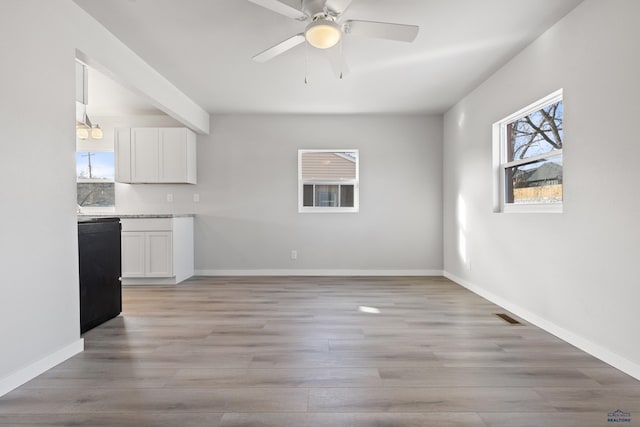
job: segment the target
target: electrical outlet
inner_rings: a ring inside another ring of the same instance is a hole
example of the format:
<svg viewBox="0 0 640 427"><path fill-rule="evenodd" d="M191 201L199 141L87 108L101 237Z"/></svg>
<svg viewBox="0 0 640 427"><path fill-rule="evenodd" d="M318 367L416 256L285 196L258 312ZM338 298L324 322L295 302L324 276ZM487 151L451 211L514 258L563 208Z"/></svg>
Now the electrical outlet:
<svg viewBox="0 0 640 427"><path fill-rule="evenodd" d="M173 201L173 194L171 193L167 193L166 198L167 202L172 203Z"/></svg>
<svg viewBox="0 0 640 427"><path fill-rule="evenodd" d="M297 258L297 250L292 250L291 253L291 258L292 260L296 260Z"/></svg>
<svg viewBox="0 0 640 427"><path fill-rule="evenodd" d="M197 203L198 202L200 202L200 197L198 193L194 193L193 196L193 201Z"/></svg>

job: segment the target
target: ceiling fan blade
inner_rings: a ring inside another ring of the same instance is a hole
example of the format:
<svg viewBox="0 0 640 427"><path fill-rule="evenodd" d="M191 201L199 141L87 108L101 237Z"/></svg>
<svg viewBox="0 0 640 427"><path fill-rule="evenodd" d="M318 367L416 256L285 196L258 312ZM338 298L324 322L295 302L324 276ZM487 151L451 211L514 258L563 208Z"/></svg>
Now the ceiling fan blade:
<svg viewBox="0 0 640 427"><path fill-rule="evenodd" d="M325 6L327 10L336 15L342 15L351 4L352 0L326 0Z"/></svg>
<svg viewBox="0 0 640 427"><path fill-rule="evenodd" d="M305 41L305 37L303 33L299 33L271 47L256 55L252 58L254 61L262 63L267 61L289 50Z"/></svg>
<svg viewBox="0 0 640 427"><path fill-rule="evenodd" d="M332 68L337 78L341 79L347 76L350 72L349 68L342 50L340 46L336 46L325 50L325 56L329 61Z"/></svg>
<svg viewBox="0 0 640 427"><path fill-rule="evenodd" d="M344 29L345 33L349 34L400 41L411 42L415 40L419 30L419 26L379 22L352 20L347 20L344 24Z"/></svg>
<svg viewBox="0 0 640 427"><path fill-rule="evenodd" d="M302 11L297 9L282 2L277 0L248 0L253 3L280 14L297 20L303 21L307 19L307 17Z"/></svg>

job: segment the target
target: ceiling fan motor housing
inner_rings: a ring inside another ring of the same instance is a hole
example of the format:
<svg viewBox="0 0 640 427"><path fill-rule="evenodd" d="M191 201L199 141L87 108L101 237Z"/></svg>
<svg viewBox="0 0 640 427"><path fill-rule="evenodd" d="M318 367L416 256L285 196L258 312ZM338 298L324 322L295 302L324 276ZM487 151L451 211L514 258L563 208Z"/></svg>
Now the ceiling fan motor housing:
<svg viewBox="0 0 640 427"><path fill-rule="evenodd" d="M302 11L309 17L314 17L317 15L322 14L324 15L326 11L325 8L325 0L302 0Z"/></svg>

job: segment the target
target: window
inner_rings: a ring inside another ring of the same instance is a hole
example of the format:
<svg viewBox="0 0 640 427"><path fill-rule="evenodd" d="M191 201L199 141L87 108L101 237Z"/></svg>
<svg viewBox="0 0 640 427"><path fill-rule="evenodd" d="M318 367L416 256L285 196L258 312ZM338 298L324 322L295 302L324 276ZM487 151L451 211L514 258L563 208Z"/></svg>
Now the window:
<svg viewBox="0 0 640 427"><path fill-rule="evenodd" d="M494 124L493 128L494 148L494 167L496 171L496 211L507 212L562 212L563 190L563 115L562 89Z"/></svg>
<svg viewBox="0 0 640 427"><path fill-rule="evenodd" d="M103 210L115 207L114 160L114 152L76 152L77 200L77 204L82 208L90 208L94 210Z"/></svg>
<svg viewBox="0 0 640 427"><path fill-rule="evenodd" d="M298 157L298 168L299 212L358 212L359 206L358 196L359 192L358 186L359 171L358 150L299 150Z"/></svg>

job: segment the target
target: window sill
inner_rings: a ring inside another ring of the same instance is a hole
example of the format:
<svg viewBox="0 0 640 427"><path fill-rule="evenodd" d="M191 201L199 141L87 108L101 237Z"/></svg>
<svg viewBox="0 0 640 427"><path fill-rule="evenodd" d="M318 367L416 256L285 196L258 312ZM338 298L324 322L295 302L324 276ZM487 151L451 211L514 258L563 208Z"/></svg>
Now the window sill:
<svg viewBox="0 0 640 427"><path fill-rule="evenodd" d="M563 203L555 203L553 204L514 204L504 205L499 213L552 213L559 214L563 213Z"/></svg>
<svg viewBox="0 0 640 427"><path fill-rule="evenodd" d="M359 209L358 208L334 207L301 207L298 212L301 213L358 213Z"/></svg>

